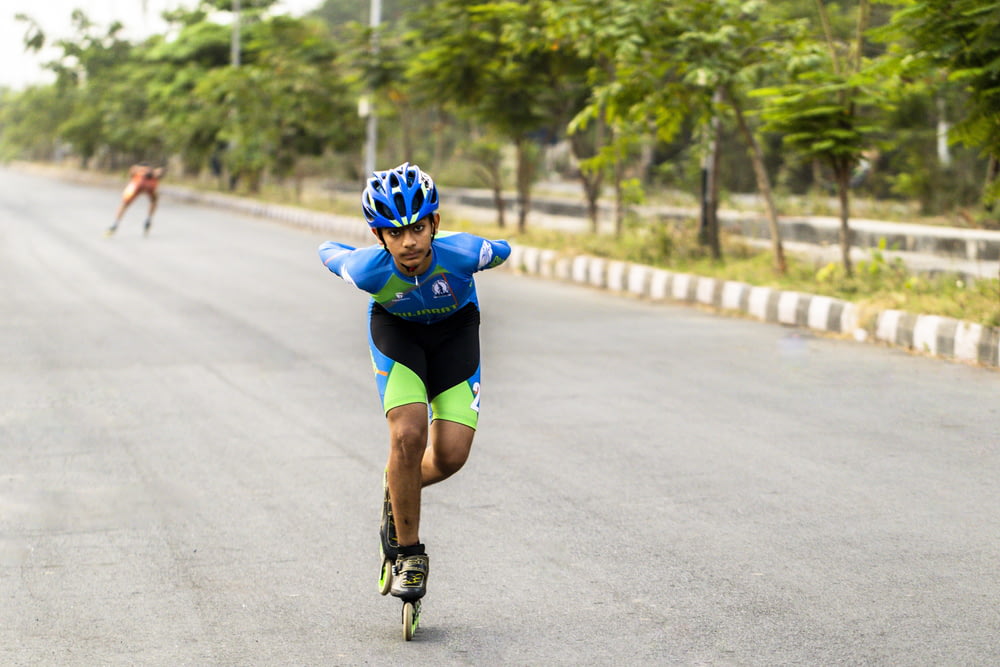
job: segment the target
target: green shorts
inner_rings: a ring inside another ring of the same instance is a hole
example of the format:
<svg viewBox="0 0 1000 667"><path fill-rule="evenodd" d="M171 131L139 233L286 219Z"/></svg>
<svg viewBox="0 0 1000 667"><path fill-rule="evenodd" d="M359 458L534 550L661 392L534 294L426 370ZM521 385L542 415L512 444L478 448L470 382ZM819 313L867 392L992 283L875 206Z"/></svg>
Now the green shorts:
<svg viewBox="0 0 1000 667"><path fill-rule="evenodd" d="M480 356L479 335L480 313L474 304L467 305L448 318L429 324L408 321L393 315L373 300L369 310L369 341L374 372L384 411L411 403L424 403L430 405L430 418L457 422L475 429L478 423L480 388Z"/></svg>

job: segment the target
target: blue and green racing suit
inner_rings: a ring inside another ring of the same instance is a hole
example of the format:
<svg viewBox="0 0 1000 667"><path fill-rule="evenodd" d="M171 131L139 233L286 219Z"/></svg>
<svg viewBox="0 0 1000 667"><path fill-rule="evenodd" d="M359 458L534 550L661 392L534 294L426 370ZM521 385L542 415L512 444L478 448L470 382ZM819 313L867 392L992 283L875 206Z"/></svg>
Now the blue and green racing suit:
<svg viewBox="0 0 1000 667"><path fill-rule="evenodd" d="M319 247L320 259L329 270L372 296L369 306L369 342L376 382L385 413L397 406L418 402L430 404L432 418L453 421L475 428L478 420L480 384L479 325L479 305L473 273L501 265L510 254L510 245L504 240L490 240L468 233L438 232L431 245L431 264L427 271L418 276L408 276L399 271L391 255L380 244L359 248L336 242L326 242Z"/></svg>

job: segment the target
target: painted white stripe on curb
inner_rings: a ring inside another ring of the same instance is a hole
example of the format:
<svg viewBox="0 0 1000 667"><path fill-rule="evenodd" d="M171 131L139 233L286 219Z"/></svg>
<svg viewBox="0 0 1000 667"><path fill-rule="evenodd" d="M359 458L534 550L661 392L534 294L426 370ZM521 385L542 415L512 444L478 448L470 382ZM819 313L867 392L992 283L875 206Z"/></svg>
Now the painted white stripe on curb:
<svg viewBox="0 0 1000 667"><path fill-rule="evenodd" d="M696 300L700 303L707 305L714 305L714 294L716 282L715 278L700 278L697 283L696 294Z"/></svg>
<svg viewBox="0 0 1000 667"><path fill-rule="evenodd" d="M511 257L517 261L516 266L522 266L525 271L531 274L537 274L539 270L540 251L536 248L527 248L517 257ZM513 248L512 253L513 256Z"/></svg>
<svg viewBox="0 0 1000 667"><path fill-rule="evenodd" d="M743 295L749 288L748 284L734 281L726 281L723 286L721 304L723 309L734 310L740 310Z"/></svg>
<svg viewBox="0 0 1000 667"><path fill-rule="evenodd" d="M523 270L528 273L533 273L525 258L528 257L533 249L529 247L527 248L514 244L516 245L511 246L511 252L507 262L517 270Z"/></svg>
<svg viewBox="0 0 1000 667"><path fill-rule="evenodd" d="M902 315L902 311L892 310L888 310L880 313L878 318L875 335L876 339L892 344L895 344L900 319Z"/></svg>
<svg viewBox="0 0 1000 667"><path fill-rule="evenodd" d="M828 325L830 310L832 306L833 302L832 298L823 296L816 296L811 300L807 316L807 324L809 328L820 330L830 330Z"/></svg>
<svg viewBox="0 0 1000 667"><path fill-rule="evenodd" d="M601 288L606 286L605 276L606 276L605 270L607 264L607 260L603 258L591 258L587 270L587 280L590 285Z"/></svg>
<svg viewBox="0 0 1000 667"><path fill-rule="evenodd" d="M609 261L607 267L607 272L606 283L608 289L616 291L625 291L627 282L628 266L624 261Z"/></svg>
<svg viewBox="0 0 1000 667"><path fill-rule="evenodd" d="M859 326L859 310L855 303L844 302L840 320L840 332L852 333L857 341L866 341L868 337L868 331Z"/></svg>
<svg viewBox="0 0 1000 667"><path fill-rule="evenodd" d="M556 275L556 265L557 253L553 250L544 250L540 252L539 267L539 275L546 278L554 278Z"/></svg>
<svg viewBox="0 0 1000 667"><path fill-rule="evenodd" d="M670 281L671 273L665 270L659 269L655 269L651 277L649 293L651 299L662 300L667 298L667 288Z"/></svg>
<svg viewBox="0 0 1000 667"><path fill-rule="evenodd" d="M979 354L979 347L982 337L983 329L982 325L960 321L957 326L955 334L954 355L957 359L968 361L977 361Z"/></svg>
<svg viewBox="0 0 1000 667"><path fill-rule="evenodd" d="M767 321L767 303L771 292L771 288L754 286L750 290L748 309L748 314L761 320Z"/></svg>
<svg viewBox="0 0 1000 667"><path fill-rule="evenodd" d="M687 300L691 282L693 277L689 274L676 274L672 283L671 296L676 300L683 301Z"/></svg>
<svg viewBox="0 0 1000 667"><path fill-rule="evenodd" d="M557 258L554 262L553 273L555 278L562 280L571 280L573 275L573 265L571 260L567 258Z"/></svg>
<svg viewBox="0 0 1000 667"><path fill-rule="evenodd" d="M913 346L916 350L934 355L938 354L938 343L937 336L938 330L943 318L939 316L926 316L922 315L917 317L913 332Z"/></svg>
<svg viewBox="0 0 1000 667"><path fill-rule="evenodd" d="M647 295L652 271L649 267L633 264L629 266L627 282L627 288L629 292L641 296Z"/></svg>
<svg viewBox="0 0 1000 667"><path fill-rule="evenodd" d="M780 293L778 304L778 321L784 324L795 325L797 322L797 312L800 296L797 292L784 291Z"/></svg>

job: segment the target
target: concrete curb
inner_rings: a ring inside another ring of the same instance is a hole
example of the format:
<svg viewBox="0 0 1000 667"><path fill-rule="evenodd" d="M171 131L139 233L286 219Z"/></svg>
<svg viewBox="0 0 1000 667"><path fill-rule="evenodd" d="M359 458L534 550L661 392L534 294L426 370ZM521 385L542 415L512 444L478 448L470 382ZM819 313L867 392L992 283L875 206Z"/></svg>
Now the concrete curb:
<svg viewBox="0 0 1000 667"><path fill-rule="evenodd" d="M874 341L936 357L1000 368L1000 329L933 315L918 315L896 310L881 311L866 328L855 304L830 297L780 290L743 283L668 271L647 266L582 255L566 258L553 251L515 245L507 263L514 272L557 279L655 301L663 301L705 306L719 311L737 313L766 322L849 336L858 341Z"/></svg>
<svg viewBox="0 0 1000 667"><path fill-rule="evenodd" d="M873 341L936 357L995 368L1000 367L1000 329L934 315L918 315L896 310L881 311L866 327L854 303L828 297L780 290L737 282L673 272L648 266L584 255L566 257L553 250L514 245L506 266L514 272L549 279L555 279L651 300L682 303L707 307L722 312L738 313L761 321L849 336L858 341ZM341 239L356 239L362 243L371 239L367 228L356 218L317 212L292 206L270 204L238 196L201 191L163 184L160 191L179 200L233 210L315 232L330 233ZM30 167L23 170L90 184L111 179L94 179L75 172Z"/></svg>

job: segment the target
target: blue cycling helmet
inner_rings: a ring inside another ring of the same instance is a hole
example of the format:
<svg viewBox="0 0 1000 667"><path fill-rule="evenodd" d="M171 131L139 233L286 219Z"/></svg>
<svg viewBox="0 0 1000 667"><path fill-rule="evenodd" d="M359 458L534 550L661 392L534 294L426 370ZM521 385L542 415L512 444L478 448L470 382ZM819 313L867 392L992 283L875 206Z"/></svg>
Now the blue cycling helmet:
<svg viewBox="0 0 1000 667"><path fill-rule="evenodd" d="M362 210L365 218L371 228L386 228L407 226L416 222L436 211L439 205L437 189L431 177L415 165L411 165L407 162L389 170L375 172L368 180L362 195Z"/></svg>

